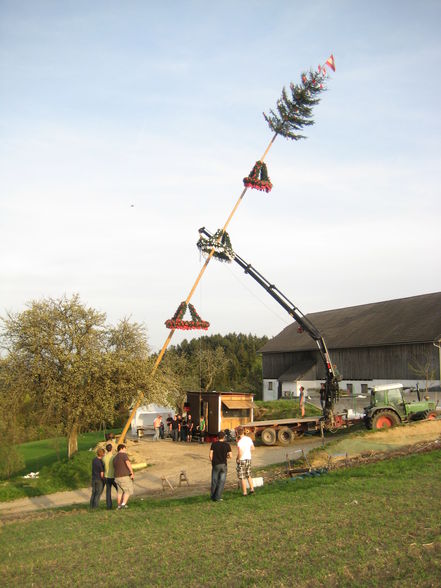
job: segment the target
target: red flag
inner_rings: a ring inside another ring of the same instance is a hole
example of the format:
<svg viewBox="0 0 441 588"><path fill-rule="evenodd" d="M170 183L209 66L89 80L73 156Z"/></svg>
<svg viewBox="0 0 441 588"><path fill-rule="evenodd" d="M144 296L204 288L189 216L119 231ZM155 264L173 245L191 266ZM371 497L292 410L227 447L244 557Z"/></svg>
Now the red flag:
<svg viewBox="0 0 441 588"><path fill-rule="evenodd" d="M328 65L335 73L335 62L334 57L331 53L331 55L327 60L325 64L326 65Z"/></svg>

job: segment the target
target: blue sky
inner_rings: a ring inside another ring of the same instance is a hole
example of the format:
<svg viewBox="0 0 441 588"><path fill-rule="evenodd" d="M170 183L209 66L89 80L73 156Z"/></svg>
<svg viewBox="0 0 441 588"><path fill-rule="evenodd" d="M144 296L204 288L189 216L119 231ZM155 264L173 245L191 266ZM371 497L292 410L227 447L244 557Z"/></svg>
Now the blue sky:
<svg viewBox="0 0 441 588"><path fill-rule="evenodd" d="M440 121L441 3L437 1L407 2L351 2L243 1L214 3L198 1L0 1L0 313L23 310L28 300L79 293L85 303L106 312L111 323L125 316L146 324L152 348L160 348L168 333L163 323L186 297L202 264L196 245L200 225L214 231L223 225L242 189L242 182L272 137L261 113L274 107L283 86L298 81L302 71L323 63L332 52L337 63L305 141L276 140L266 161L274 188L269 195L249 189L228 230L235 250L282 290L304 313L440 291ZM208 333L243 332L274 336L291 320L238 266L212 262L192 300L201 315L213 325ZM172 343L194 335L177 333Z"/></svg>

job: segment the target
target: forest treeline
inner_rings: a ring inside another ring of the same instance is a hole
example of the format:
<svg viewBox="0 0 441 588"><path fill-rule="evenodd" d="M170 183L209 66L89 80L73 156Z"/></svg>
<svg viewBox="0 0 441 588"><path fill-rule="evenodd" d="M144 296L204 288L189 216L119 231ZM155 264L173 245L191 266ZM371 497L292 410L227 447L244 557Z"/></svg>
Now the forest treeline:
<svg viewBox="0 0 441 588"><path fill-rule="evenodd" d="M230 333L225 335L217 334L195 338L189 341L186 339L178 345L170 347L167 353L167 361L176 364L183 360L186 372L184 385L187 389L211 391L212 390L250 392L256 394L256 398L260 398L262 389L262 359L258 351L268 340L267 336L259 337L252 334Z"/></svg>

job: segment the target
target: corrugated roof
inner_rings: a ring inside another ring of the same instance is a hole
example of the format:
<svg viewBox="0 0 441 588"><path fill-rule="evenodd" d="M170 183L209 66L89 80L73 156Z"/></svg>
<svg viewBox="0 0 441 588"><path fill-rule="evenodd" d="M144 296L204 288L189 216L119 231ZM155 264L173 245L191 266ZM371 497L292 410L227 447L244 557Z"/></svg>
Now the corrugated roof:
<svg viewBox="0 0 441 588"><path fill-rule="evenodd" d="M306 316L319 330L324 338L329 349L378 346L430 342L441 336L441 292L339 309L308 314ZM262 353L298 351L316 349L316 345L307 332L298 333L295 321L261 348Z"/></svg>

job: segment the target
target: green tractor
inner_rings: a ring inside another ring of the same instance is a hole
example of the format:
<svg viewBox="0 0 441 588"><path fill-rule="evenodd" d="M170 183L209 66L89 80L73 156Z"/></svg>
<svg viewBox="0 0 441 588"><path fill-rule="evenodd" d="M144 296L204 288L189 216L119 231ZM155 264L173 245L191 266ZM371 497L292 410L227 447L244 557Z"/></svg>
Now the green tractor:
<svg viewBox="0 0 441 588"><path fill-rule="evenodd" d="M374 387L371 392L370 405L364 409L365 414L364 418L367 429L379 429L392 427L404 422L427 419L434 420L437 416L435 403L427 400L409 401L405 400L403 393L403 384L392 384L390 385L382 385Z"/></svg>

